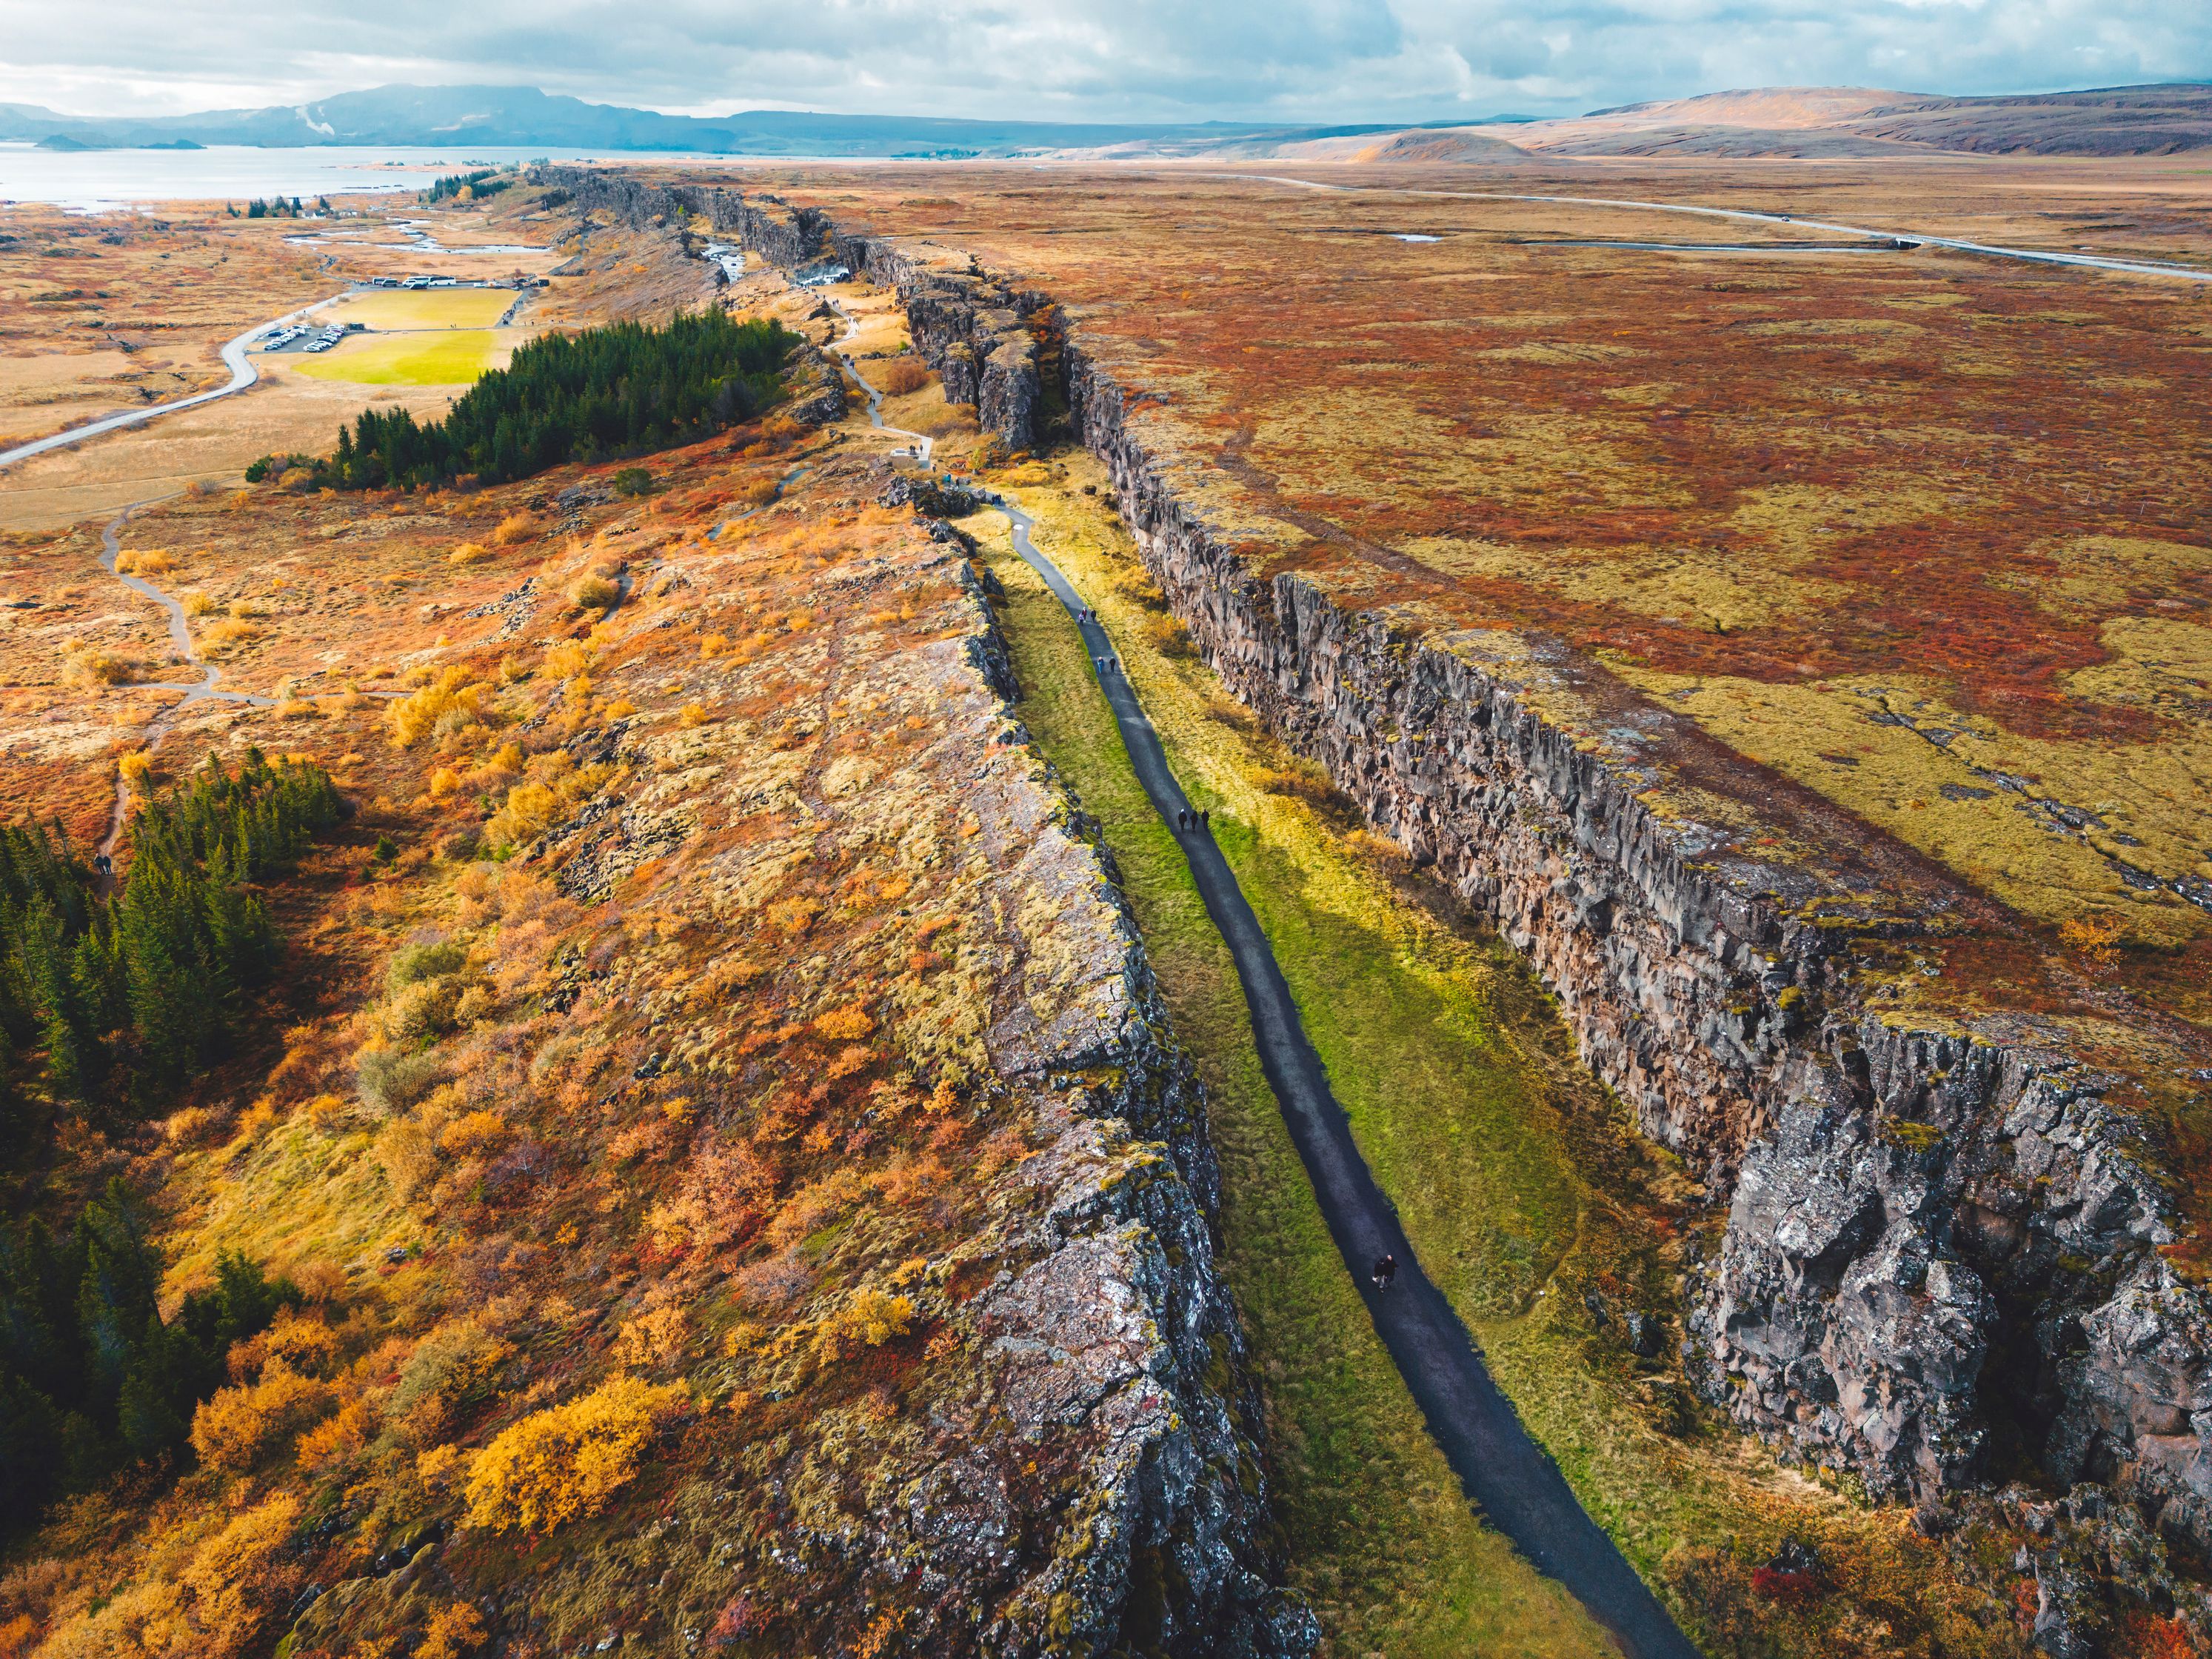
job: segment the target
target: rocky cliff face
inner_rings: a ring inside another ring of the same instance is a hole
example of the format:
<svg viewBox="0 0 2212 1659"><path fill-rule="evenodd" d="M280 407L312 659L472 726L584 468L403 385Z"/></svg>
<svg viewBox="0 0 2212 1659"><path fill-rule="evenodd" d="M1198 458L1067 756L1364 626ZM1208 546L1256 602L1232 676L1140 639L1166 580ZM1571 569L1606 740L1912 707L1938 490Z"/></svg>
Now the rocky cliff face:
<svg viewBox="0 0 2212 1659"><path fill-rule="evenodd" d="M1933 1498L1977 1479L1993 1431L2021 1434L2056 1481L2108 1480L2136 1496L2172 1535L2212 1543L2212 1305L2158 1253L2176 1235L2103 1078L2019 1020L1953 1034L1910 1030L1858 1000L1847 939L1817 878L1740 860L1698 825L1664 821L1638 798L1653 776L1535 713L1530 684L1546 665L1486 662L1480 649L1413 640L1291 575L1260 581L1175 491L1127 425L1121 392L1073 343L1066 369L1081 440L1107 463L1144 560L1211 664L1281 737L1319 760L1369 817L1529 957L1560 998L1586 1060L1632 1106L1647 1133L1706 1168L1716 1196L1732 1193L1723 1248L1704 1267L1690 1313L1692 1373L1735 1419L1807 1457L1856 1474L1876 1496ZM1665 738L1671 716L1637 710L1645 739Z"/></svg>
<svg viewBox="0 0 2212 1659"><path fill-rule="evenodd" d="M1046 1102L1039 1120L1054 1129L1033 1179L1048 1194L1021 1272L1001 1278L975 1304L976 1325L1005 1368L996 1401L1026 1437L1076 1431L1092 1449L1051 1562L1022 1585L988 1642L994 1650L1298 1656L1313 1647L1316 1628L1302 1605L1272 1587L1266 1483L1255 1434L1259 1408L1232 1304L1214 1261L1219 1178L1205 1128L1202 1085L1174 1038L1138 932L1103 849L1077 836L1080 818L1039 825L1023 861L1023 888L1035 895L1079 895L1098 908L1091 937L1049 951L1053 967L1007 1004L984 1038L998 1076ZM975 1481L947 1465L908 1508L915 1529L991 1555L996 1540L1036 1529L999 1476ZM1012 668L981 593L972 590L977 621L966 654L981 681L1001 699L1015 695ZM1071 973L1089 989L1067 995Z"/></svg>
<svg viewBox="0 0 2212 1659"><path fill-rule="evenodd" d="M623 174L552 166L531 170L531 183L567 188L578 212L607 214L634 228L683 222L694 216L788 270L830 261L897 291L917 349L943 378L948 402L975 406L981 424L1016 451L1036 447L1042 389L1037 344L1026 321L1044 302L1040 295L1014 289L957 256L839 228L819 210L717 188L647 184Z"/></svg>
<svg viewBox="0 0 2212 1659"><path fill-rule="evenodd" d="M897 292L917 350L942 374L948 402L975 405L980 423L1014 450L1036 447L1041 386L1037 346L1025 319L1043 303L1038 295L1016 291L965 262L947 264L940 250L933 261L920 250L875 237L831 230L827 236L842 264Z"/></svg>

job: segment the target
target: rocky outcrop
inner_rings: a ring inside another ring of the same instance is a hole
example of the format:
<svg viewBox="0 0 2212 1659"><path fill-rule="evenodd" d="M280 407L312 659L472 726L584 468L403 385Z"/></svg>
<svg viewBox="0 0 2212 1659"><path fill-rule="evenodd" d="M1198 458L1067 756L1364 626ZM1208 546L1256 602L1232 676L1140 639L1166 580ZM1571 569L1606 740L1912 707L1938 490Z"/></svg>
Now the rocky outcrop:
<svg viewBox="0 0 2212 1659"><path fill-rule="evenodd" d="M795 350L784 372L785 383L790 401L784 412L799 423L814 426L832 425L843 419L848 407L846 377L827 351L810 343Z"/></svg>
<svg viewBox="0 0 2212 1659"><path fill-rule="evenodd" d="M980 423L1014 451L1036 447L1042 394L1038 349L1027 319L1044 305L1041 295L1018 291L945 251L841 229L820 210L790 205L769 194L750 197L717 187L646 184L625 175L596 169L547 167L531 169L530 183L568 190L576 211L604 214L635 229L701 221L717 235L730 236L789 272L828 261L896 290L917 349L943 378L948 402L975 406Z"/></svg>
<svg viewBox="0 0 2212 1659"><path fill-rule="evenodd" d="M1701 1269L1691 1312L1692 1374L1733 1418L1800 1455L1856 1474L1875 1495L1930 1497L1978 1479L1994 1432L2025 1437L2054 1479L2106 1480L2136 1494L2173 1534L2212 1544L2212 1306L2159 1252L2175 1237L2165 1203L2100 1076L2021 1021L1954 1035L1913 1030L1859 1000L1839 913L1817 876L1736 858L1698 825L1664 819L1639 798L1656 780L1633 750L1695 737L1663 712L1636 709L1626 761L1534 708L1542 661L1510 667L1342 606L1301 576L1255 577L1130 432L1122 392L1074 342L1065 363L1071 407L1082 441L1105 461L1144 561L1208 661L1276 732L1327 769L1369 818L1525 952L1559 996L1584 1058L1632 1107L1646 1133L1706 1170L1716 1197L1732 1194L1723 1247Z"/></svg>
<svg viewBox="0 0 2212 1659"><path fill-rule="evenodd" d="M942 374L947 402L975 405L980 423L1013 450L1030 449L1038 445L1042 392L1038 347L1026 321L1043 303L1038 295L1018 291L966 263L947 265L942 249L934 261L921 257L921 250L884 239L833 231L829 243L848 268L896 291L916 349Z"/></svg>

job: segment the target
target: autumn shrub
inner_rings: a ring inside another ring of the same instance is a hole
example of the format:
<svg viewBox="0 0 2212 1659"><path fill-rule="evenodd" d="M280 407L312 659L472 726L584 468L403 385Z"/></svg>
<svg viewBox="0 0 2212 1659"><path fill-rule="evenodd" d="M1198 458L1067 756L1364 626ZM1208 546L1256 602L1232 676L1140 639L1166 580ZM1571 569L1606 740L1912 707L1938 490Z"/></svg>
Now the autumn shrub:
<svg viewBox="0 0 2212 1659"><path fill-rule="evenodd" d="M259 630L247 621L233 617L225 617L209 624L201 630L198 644L203 651L221 651L249 642L259 636Z"/></svg>
<svg viewBox="0 0 2212 1659"><path fill-rule="evenodd" d="M268 1329L234 1349L234 1356L241 1350L259 1356L255 1364L277 1359L306 1376L328 1376L337 1364L341 1345L338 1334L319 1317L289 1308L280 1310Z"/></svg>
<svg viewBox="0 0 2212 1659"><path fill-rule="evenodd" d="M836 1361L867 1348L878 1347L911 1330L915 1309L910 1299L863 1286L817 1326L815 1339L816 1357L825 1361Z"/></svg>
<svg viewBox="0 0 2212 1659"><path fill-rule="evenodd" d="M425 1097L445 1075L444 1061L436 1054L412 1053L386 1046L373 1046L362 1050L356 1059L356 1085L363 1101L386 1115L407 1109Z"/></svg>
<svg viewBox="0 0 2212 1659"><path fill-rule="evenodd" d="M2126 919L2114 915L2102 914L2064 921L2059 928L2061 940L2093 962L2108 965L2117 959L2126 933Z"/></svg>
<svg viewBox="0 0 2212 1659"><path fill-rule="evenodd" d="M301 1468L316 1468L363 1448L373 1435L376 1423L375 1411L365 1400L356 1398L346 1401L335 1413L301 1434L295 1446L295 1461Z"/></svg>
<svg viewBox="0 0 2212 1659"><path fill-rule="evenodd" d="M453 974L466 965L467 953L463 946L452 941L434 940L401 948L394 954L386 969L386 990L389 994L421 981Z"/></svg>
<svg viewBox="0 0 2212 1659"><path fill-rule="evenodd" d="M114 652L89 649L73 653L66 659L63 676L64 683L73 687L88 690L122 684L136 677L137 664L132 659Z"/></svg>
<svg viewBox="0 0 2212 1659"><path fill-rule="evenodd" d="M573 1401L531 1414L504 1430L471 1461L466 1484L467 1525L495 1530L548 1531L572 1519L597 1513L636 1474L639 1461L658 1424L688 1407L689 1393L679 1384L656 1386L634 1376L620 1375Z"/></svg>
<svg viewBox="0 0 2212 1659"><path fill-rule="evenodd" d="M858 1002L831 1011L813 1021L813 1029L817 1035L832 1041L850 1042L868 1036L875 1029L875 1022L863 1006Z"/></svg>
<svg viewBox="0 0 2212 1659"><path fill-rule="evenodd" d="M448 554L447 562L450 566L465 568L484 562L494 556L490 550L479 543L465 542L458 545Z"/></svg>
<svg viewBox="0 0 2212 1659"><path fill-rule="evenodd" d="M199 1406L194 1416L191 1435L191 1447L204 1466L228 1474L248 1472L329 1412L332 1400L328 1385L297 1371L282 1359L272 1359L254 1382L221 1389Z"/></svg>
<svg viewBox="0 0 2212 1659"><path fill-rule="evenodd" d="M501 807L484 825L485 840L495 848L517 845L532 839L552 823L560 804L556 793L545 785L525 781L512 787Z"/></svg>
<svg viewBox="0 0 2212 1659"><path fill-rule="evenodd" d="M440 1150L452 1158L478 1156L496 1150L508 1140L512 1133L505 1119L496 1112L485 1109L468 1113L445 1127L437 1139Z"/></svg>
<svg viewBox="0 0 2212 1659"><path fill-rule="evenodd" d="M178 562L170 552L161 550L126 550L118 555L115 568L118 574L146 576L173 573L179 567Z"/></svg>
<svg viewBox="0 0 2212 1659"><path fill-rule="evenodd" d="M433 1182L441 1166L434 1139L422 1125L410 1118L394 1117L378 1131L372 1151L392 1192L404 1202Z"/></svg>
<svg viewBox="0 0 2212 1659"><path fill-rule="evenodd" d="M463 1659L481 1650L489 1637L484 1620L476 1607L464 1601L447 1605L431 1614L412 1659Z"/></svg>
<svg viewBox="0 0 2212 1659"><path fill-rule="evenodd" d="M920 390L929 384L931 376L927 365L917 357L905 356L890 360L872 369L868 378L887 396L906 395Z"/></svg>
<svg viewBox="0 0 2212 1659"><path fill-rule="evenodd" d="M1196 657L1196 648L1182 623L1168 615L1147 617L1139 630L1146 641L1162 654L1172 659L1186 659Z"/></svg>
<svg viewBox="0 0 2212 1659"><path fill-rule="evenodd" d="M494 532L492 538L495 546L507 547L531 538L541 533L544 526L541 520L534 514L526 511L505 516Z"/></svg>
<svg viewBox="0 0 2212 1659"><path fill-rule="evenodd" d="M629 1368L646 1370L669 1366L682 1356L689 1321L683 1308L666 1305L644 1312L620 1327L613 1352L617 1364Z"/></svg>
<svg viewBox="0 0 2212 1659"><path fill-rule="evenodd" d="M616 581L602 575L588 574L572 583L568 590L568 597L572 605L580 611L605 611L611 609L620 601L621 589Z"/></svg>
<svg viewBox="0 0 2212 1659"><path fill-rule="evenodd" d="M299 1498L281 1492L236 1517L198 1548L183 1576L203 1637L188 1650L211 1658L246 1650L282 1615L299 1573L292 1545L294 1530L301 1510Z"/></svg>
<svg viewBox="0 0 2212 1659"><path fill-rule="evenodd" d="M385 1407L386 1416L395 1421L404 1419L418 1441L434 1437L465 1413L488 1401L495 1392L498 1379L514 1352L512 1346L471 1319L443 1322L424 1338L408 1359Z"/></svg>
<svg viewBox="0 0 2212 1659"><path fill-rule="evenodd" d="M399 749L413 748L436 728L443 717L458 711L469 721L483 719L484 700L492 689L488 684L471 683L468 669L453 665L408 696L389 703L385 716L392 744Z"/></svg>
<svg viewBox="0 0 2212 1659"><path fill-rule="evenodd" d="M1317 805L1328 802L1333 797L1333 786L1327 773L1316 763L1295 759L1285 769L1256 769L1254 776L1260 787L1272 793L1286 795Z"/></svg>
<svg viewBox="0 0 2212 1659"><path fill-rule="evenodd" d="M485 1004L481 995L471 999L471 993L478 989L477 979L460 975L449 975L410 983L388 1001L382 1016L386 1036L395 1043L420 1048L447 1036L467 1024L470 1011L480 1015Z"/></svg>

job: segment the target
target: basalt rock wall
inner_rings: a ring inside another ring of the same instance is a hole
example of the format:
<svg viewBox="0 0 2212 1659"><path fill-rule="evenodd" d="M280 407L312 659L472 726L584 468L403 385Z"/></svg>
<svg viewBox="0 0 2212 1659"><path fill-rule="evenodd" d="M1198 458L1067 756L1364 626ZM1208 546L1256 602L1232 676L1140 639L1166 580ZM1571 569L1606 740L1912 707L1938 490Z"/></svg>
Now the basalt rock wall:
<svg viewBox="0 0 2212 1659"><path fill-rule="evenodd" d="M717 190L695 192L689 210L706 216L713 225L786 270L802 270L811 265L837 265L896 291L916 351L942 376L947 402L975 406L980 423L1012 450L1036 447L1042 394L1038 347L1025 319L1043 303L1036 294L1016 290L971 264L946 266L918 258L890 240L840 229L816 210Z"/></svg>
<svg viewBox="0 0 2212 1659"><path fill-rule="evenodd" d="M1074 339L1064 368L1079 435L1106 464L1144 561L1210 664L1281 738L1320 762L1367 817L1525 953L1559 997L1585 1060L1632 1106L1646 1133L1692 1161L1729 1206L1727 1226L1686 1310L1691 1373L1732 1418L1800 1455L1856 1474L1877 1496L1929 1498L1982 1477L1995 1442L2024 1440L2055 1480L2112 1482L2199 1549L2212 1542L2212 1307L2158 1252L2175 1237L2159 1188L2137 1162L2128 1127L2104 1099L2112 1080L2034 1042L1903 1030L1854 999L1844 949L1808 915L1815 892L1746 891L1637 799L1651 780L1624 774L1531 709L1527 695L1491 668L1341 605L1296 574L1258 580L1172 488L1127 424L1123 393Z"/></svg>

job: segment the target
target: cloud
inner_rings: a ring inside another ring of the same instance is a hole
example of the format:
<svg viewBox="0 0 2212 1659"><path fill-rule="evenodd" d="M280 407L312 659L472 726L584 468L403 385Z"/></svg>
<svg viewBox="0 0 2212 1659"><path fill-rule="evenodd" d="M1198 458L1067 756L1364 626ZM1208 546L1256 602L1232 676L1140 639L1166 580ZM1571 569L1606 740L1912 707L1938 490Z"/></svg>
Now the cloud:
<svg viewBox="0 0 2212 1659"><path fill-rule="evenodd" d="M1117 120L1267 119L1329 121L1453 118L1505 111L1547 113L1739 87L1835 83L1978 94L2212 76L2212 9L2197 0L687 0L645 6L598 0L235 0L185 7L146 0L0 0L0 98L85 113L159 113L305 100L386 82L526 83L593 100L703 114L753 107Z"/></svg>

